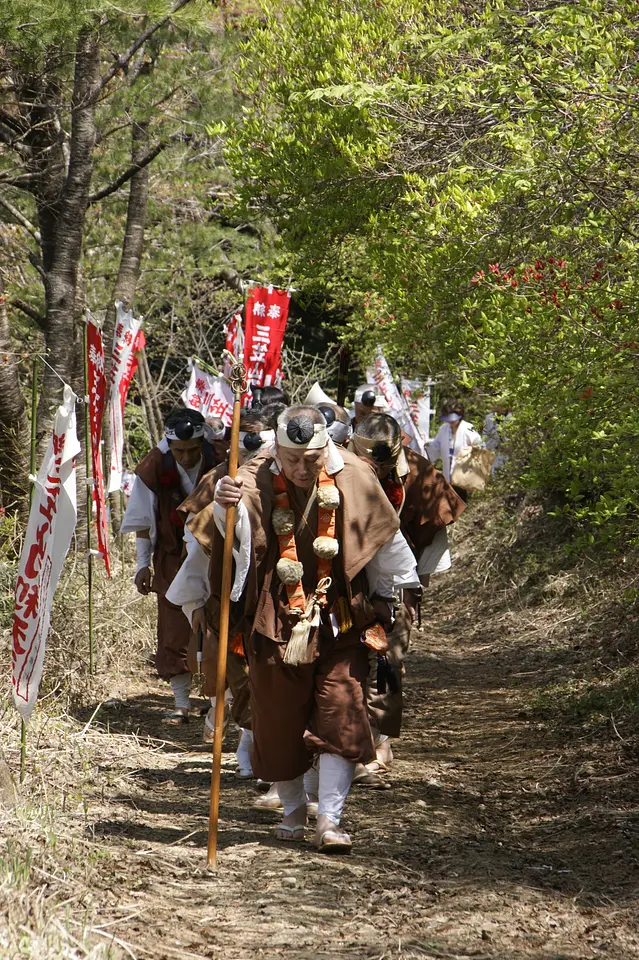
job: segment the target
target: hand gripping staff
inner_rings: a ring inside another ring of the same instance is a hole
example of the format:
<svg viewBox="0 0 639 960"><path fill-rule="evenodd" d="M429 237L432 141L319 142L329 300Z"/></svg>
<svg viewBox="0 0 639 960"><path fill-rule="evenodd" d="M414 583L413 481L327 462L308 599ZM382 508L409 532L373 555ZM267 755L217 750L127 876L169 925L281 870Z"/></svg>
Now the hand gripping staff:
<svg viewBox="0 0 639 960"><path fill-rule="evenodd" d="M223 560L220 606L215 721L210 804L208 842L208 868L216 868L222 747L224 731L224 703L226 679L229 625L230 600L236 506L227 508ZM234 402L229 457L228 475L233 479L237 475L241 398L248 388L245 368L240 361L229 355L232 362L230 381L234 394Z"/></svg>

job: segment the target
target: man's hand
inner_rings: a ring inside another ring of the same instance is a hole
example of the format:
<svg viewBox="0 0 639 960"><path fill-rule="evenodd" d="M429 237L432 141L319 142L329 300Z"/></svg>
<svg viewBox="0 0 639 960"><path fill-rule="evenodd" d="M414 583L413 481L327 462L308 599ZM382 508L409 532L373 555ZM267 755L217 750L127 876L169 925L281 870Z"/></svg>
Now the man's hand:
<svg viewBox="0 0 639 960"><path fill-rule="evenodd" d="M149 567L142 567L137 573L134 580L135 585L138 591L141 595L146 596L151 592L151 571Z"/></svg>
<svg viewBox="0 0 639 960"><path fill-rule="evenodd" d="M421 601L421 592L404 589L403 594L403 602L406 607L413 622L415 621L419 605Z"/></svg>
<svg viewBox="0 0 639 960"><path fill-rule="evenodd" d="M215 496L215 502L225 509L238 505L242 497L242 492L243 482L241 478L234 479L229 476L224 476L219 483Z"/></svg>
<svg viewBox="0 0 639 960"><path fill-rule="evenodd" d="M207 627L206 611L204 606L193 611L192 616L192 630L197 639L199 629L201 629L203 637L206 637Z"/></svg>
<svg viewBox="0 0 639 960"><path fill-rule="evenodd" d="M393 602L380 599L373 599L372 604L377 620L387 628L392 624L393 616Z"/></svg>

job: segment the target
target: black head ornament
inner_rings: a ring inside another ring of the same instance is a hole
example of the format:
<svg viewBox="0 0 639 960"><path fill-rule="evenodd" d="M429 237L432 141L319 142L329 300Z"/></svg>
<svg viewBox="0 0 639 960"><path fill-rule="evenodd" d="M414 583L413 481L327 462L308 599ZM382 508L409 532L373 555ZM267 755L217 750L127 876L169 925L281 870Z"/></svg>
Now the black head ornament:
<svg viewBox="0 0 639 960"><path fill-rule="evenodd" d="M303 445L308 443L313 439L314 433L314 423L308 416L295 416L286 424L286 432L289 440L298 445Z"/></svg>
<svg viewBox="0 0 639 960"><path fill-rule="evenodd" d="M360 401L364 406L372 408L375 404L376 400L376 396L375 392L371 390L368 390L363 393Z"/></svg>
<svg viewBox="0 0 639 960"><path fill-rule="evenodd" d="M391 446L387 443L383 441L379 441L372 447L371 454L372 458L378 463L384 463L392 459L393 453Z"/></svg>
<svg viewBox="0 0 639 960"><path fill-rule="evenodd" d="M333 408L325 404L320 404L317 408L323 415L327 425L329 427L335 422L336 418L335 412Z"/></svg>
<svg viewBox="0 0 639 960"><path fill-rule="evenodd" d="M256 451L261 447L264 441L259 433L246 433L244 437L243 444L247 451Z"/></svg>

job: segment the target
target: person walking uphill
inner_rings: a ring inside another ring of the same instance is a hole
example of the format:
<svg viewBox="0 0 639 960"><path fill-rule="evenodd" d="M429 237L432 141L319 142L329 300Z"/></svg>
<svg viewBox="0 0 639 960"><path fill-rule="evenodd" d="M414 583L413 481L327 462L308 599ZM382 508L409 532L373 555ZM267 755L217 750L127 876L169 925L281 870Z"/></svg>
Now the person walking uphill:
<svg viewBox="0 0 639 960"><path fill-rule="evenodd" d="M350 850L351 838L339 828L356 762L369 762L375 754L367 713L365 689L368 666L368 643L383 643L380 621L390 621L391 611L386 600L396 587L417 585L414 557L399 530L399 520L370 467L347 451L338 451L328 435L324 416L314 407L297 406L286 409L278 419L275 449L241 467L235 480L225 476L217 486L214 503L191 520L188 528L211 559L208 584L201 592L220 598L222 543L228 507L237 504L234 584L231 595L236 623L243 622L248 662L254 743L253 770L260 779L275 781L284 809L284 821L274 832L279 840L302 840L308 815L303 776L319 754L319 804L315 844L323 852Z"/></svg>
<svg viewBox="0 0 639 960"><path fill-rule="evenodd" d="M459 402L454 403L448 402L443 404L440 418L442 425L434 439L427 444L426 451L429 459L434 463L441 458L442 472L446 480L450 482L458 455L465 447L476 446L483 446L481 435L464 419L465 411L463 405ZM468 492L458 487L452 487L457 494L464 502L468 502Z"/></svg>
<svg viewBox="0 0 639 960"><path fill-rule="evenodd" d="M199 412L184 408L172 412L165 423L165 437L141 462L136 469L136 476L121 528L121 533L136 533L137 567L134 584L142 595L157 593L158 610L156 668L160 677L171 683L176 707L165 719L169 723L187 723L189 710L189 693L192 677L186 660L191 628L189 622L180 609L166 600L166 594L182 563L184 522L178 508L186 496L191 493L203 475L217 464L219 455L208 441L204 440L205 420Z"/></svg>

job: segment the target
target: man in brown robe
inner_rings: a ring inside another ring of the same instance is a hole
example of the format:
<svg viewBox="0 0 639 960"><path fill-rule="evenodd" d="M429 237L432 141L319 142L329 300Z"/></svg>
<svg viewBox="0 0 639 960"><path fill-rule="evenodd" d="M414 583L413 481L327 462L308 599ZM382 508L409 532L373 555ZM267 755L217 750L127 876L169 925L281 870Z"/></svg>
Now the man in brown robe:
<svg viewBox="0 0 639 960"><path fill-rule="evenodd" d="M350 448L373 467L387 496L400 518L401 530L415 556L419 569L428 569L426 562L435 540L465 510L465 505L439 471L427 460L403 444L401 427L392 416L381 413L371 413L356 424ZM358 769L355 781L363 785L378 787L385 785L379 776L393 757L388 739L400 737L403 704L402 689L403 662L410 643L411 618L401 603L396 613L396 622L390 637L389 663L394 670L394 681L381 690L377 687L375 671L371 671L368 697L369 709L376 740L376 759L366 770ZM419 576L423 586L428 584L429 572Z"/></svg>
<svg viewBox="0 0 639 960"><path fill-rule="evenodd" d="M164 720L174 723L188 723L191 671L186 659L191 627L181 610L166 599L166 594L182 562L184 521L178 509L185 496L191 492L201 478L219 462L215 449L204 438L204 419L200 413L186 408L180 408L171 414L165 424L165 438L140 462L121 528L121 533L136 533L137 566L135 584L141 594L157 593L158 607L156 667L160 677L170 683L175 697L175 708Z"/></svg>
<svg viewBox="0 0 639 960"><path fill-rule="evenodd" d="M251 722L248 683L248 668L241 634L236 633L231 639L227 665L227 681L232 697L231 709L225 708L226 719L230 715L242 731L237 752L238 764L237 776L250 779L253 775L250 757L252 746ZM241 412L238 460L240 466L273 445L275 438L276 419L271 418L268 406L260 409L245 410ZM217 664L217 644L213 637L210 619L204 631L201 668L203 679L202 693L212 701L205 721L203 736L204 742L212 742L214 734ZM198 514L213 502L217 482L228 472L228 460L226 456L215 468L203 476L197 486L178 508L185 522L191 517ZM188 577L188 562L172 589L175 604L181 605L189 599L181 590L181 581ZM197 634L193 632L188 653L188 660L191 671L196 672Z"/></svg>
<svg viewBox="0 0 639 960"><path fill-rule="evenodd" d="M274 452L242 466L235 480L225 476L218 484L214 503L189 521L190 531L210 558L207 588L212 604L219 605L223 530L228 506L238 505L235 533L235 578L231 595L234 630L241 629L246 639L254 741L253 768L259 778L275 781L284 809L283 823L275 830L278 839L303 840L307 814L304 775L319 754L319 806L315 842L320 850L348 851L352 841L338 826L356 763L372 760L374 749L366 705L368 650L362 636L374 643L380 632L369 630L375 621L390 621L390 600L396 585L417 586L415 561L399 531L399 521L371 469L348 451L338 451L328 436L324 417L313 407L291 407L280 416ZM285 557L282 553L281 513L274 512L285 492L290 507L283 511L292 520ZM336 511L334 535L318 537L319 525L325 523L327 486ZM303 590L303 614L292 606L291 590ZM329 578L318 580L318 568L324 569L326 556L332 556ZM204 617L204 598L192 615L194 625ZM297 567L286 564L293 540ZM299 579L291 582L291 569ZM289 579L285 588L279 576Z"/></svg>

